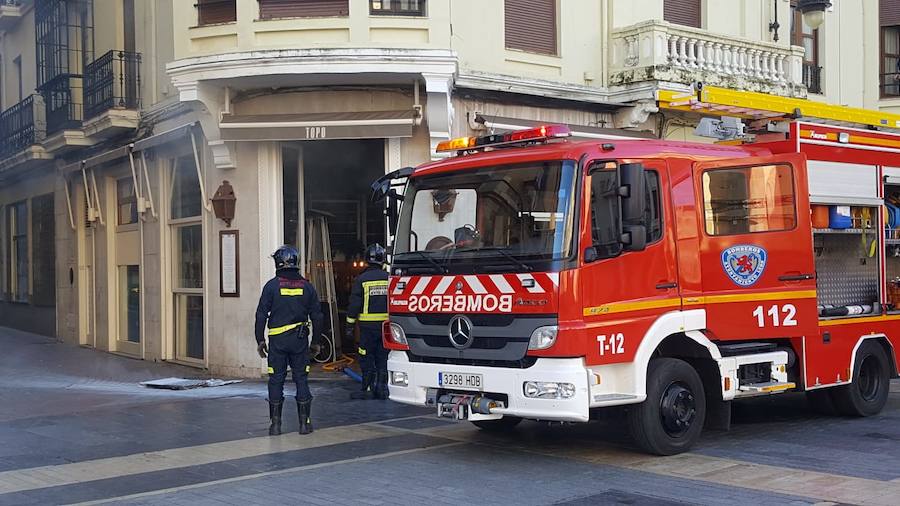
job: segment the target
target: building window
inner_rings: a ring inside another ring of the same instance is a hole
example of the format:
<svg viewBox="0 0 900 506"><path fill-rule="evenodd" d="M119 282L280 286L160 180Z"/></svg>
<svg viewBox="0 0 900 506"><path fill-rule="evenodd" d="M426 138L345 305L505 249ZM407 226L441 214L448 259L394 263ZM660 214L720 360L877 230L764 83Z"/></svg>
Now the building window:
<svg viewBox="0 0 900 506"><path fill-rule="evenodd" d="M118 225L127 225L137 223L138 219L137 204L134 185L132 178L129 177L116 180L117 194L117 221Z"/></svg>
<svg viewBox="0 0 900 506"><path fill-rule="evenodd" d="M549 55L558 55L557 12L557 0L505 0L505 48Z"/></svg>
<svg viewBox="0 0 900 506"><path fill-rule="evenodd" d="M701 27L701 0L664 0L664 20L671 23L681 25L699 28Z"/></svg>
<svg viewBox="0 0 900 506"><path fill-rule="evenodd" d="M13 61L13 64L15 71L17 87L17 99L16 103L22 102L24 93L23 80L22 67L21 56L17 56Z"/></svg>
<svg viewBox="0 0 900 506"><path fill-rule="evenodd" d="M55 229L54 196L52 193L32 198L31 203L31 235L33 244L32 253L32 303L37 306L55 306L56 271L55 258Z"/></svg>
<svg viewBox="0 0 900 506"><path fill-rule="evenodd" d="M9 251L8 256L9 260L8 273L8 291L13 301L20 302L28 302L28 275L29 271L27 226L28 222L27 203L23 201L7 206L7 223Z"/></svg>
<svg viewBox="0 0 900 506"><path fill-rule="evenodd" d="M195 161L192 155L175 158L172 173L171 219L180 219L200 216L202 208L201 194Z"/></svg>
<svg viewBox="0 0 900 506"><path fill-rule="evenodd" d="M174 313L174 331L176 359L189 362L202 363L205 357L204 327L203 268L203 250L202 203L196 164L193 155L189 155L172 160L171 182L170 223L173 252L172 277Z"/></svg>
<svg viewBox="0 0 900 506"><path fill-rule="evenodd" d="M231 23L236 21L236 0L198 0L196 5L198 13L198 25L206 25Z"/></svg>
<svg viewBox="0 0 900 506"><path fill-rule="evenodd" d="M881 51L880 72L880 88L882 97L900 97L900 0L880 0Z"/></svg>
<svg viewBox="0 0 900 506"><path fill-rule="evenodd" d="M819 57L818 53L819 41L819 33L818 29L813 29L804 22L802 14L796 7L796 1L793 1L791 7L791 41L792 45L804 47L803 76L803 82L810 93L819 94L823 93L822 82L822 68L819 64Z"/></svg>
<svg viewBox="0 0 900 506"><path fill-rule="evenodd" d="M374 15L414 16L426 16L425 8L426 0L370 0L370 13Z"/></svg>
<svg viewBox="0 0 900 506"><path fill-rule="evenodd" d="M797 224L792 168L787 165L766 165L760 166L709 170L703 174L704 209L707 235L716 236L776 231L793 229Z"/></svg>
<svg viewBox="0 0 900 506"><path fill-rule="evenodd" d="M345 17L349 15L349 0L306 0L302 1L292 0L259 0L260 19L294 18L303 17Z"/></svg>

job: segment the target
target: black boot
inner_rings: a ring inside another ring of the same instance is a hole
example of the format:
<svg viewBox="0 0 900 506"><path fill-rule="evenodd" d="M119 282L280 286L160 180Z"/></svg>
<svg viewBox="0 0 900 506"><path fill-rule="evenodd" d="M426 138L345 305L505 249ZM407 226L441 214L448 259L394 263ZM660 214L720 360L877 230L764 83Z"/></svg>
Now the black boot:
<svg viewBox="0 0 900 506"><path fill-rule="evenodd" d="M369 400L374 398L375 374L371 372L365 372L362 377L362 381L361 390L357 392L353 392L351 395L351 399L358 400Z"/></svg>
<svg viewBox="0 0 900 506"><path fill-rule="evenodd" d="M297 401L299 424L299 433L303 435L310 434L313 430L310 416L311 408L311 399L304 401Z"/></svg>
<svg viewBox="0 0 900 506"><path fill-rule="evenodd" d="M269 411L270 419L269 436L281 435L282 410L283 406L283 401L269 401Z"/></svg>
<svg viewBox="0 0 900 506"><path fill-rule="evenodd" d="M385 371L378 371L376 380L376 384L374 388L374 394L376 399L383 400L387 400L389 397L388 384L387 386L388 376L386 369Z"/></svg>

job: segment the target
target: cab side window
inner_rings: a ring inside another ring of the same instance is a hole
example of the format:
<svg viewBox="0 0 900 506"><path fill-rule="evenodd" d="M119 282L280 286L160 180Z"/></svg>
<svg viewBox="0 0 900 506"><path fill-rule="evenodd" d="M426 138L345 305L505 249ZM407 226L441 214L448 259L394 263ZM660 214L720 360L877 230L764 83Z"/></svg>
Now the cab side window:
<svg viewBox="0 0 900 506"><path fill-rule="evenodd" d="M619 238L621 228L618 195L618 178L614 165L608 165L606 170L599 171L592 173L591 216L592 238L600 258L606 258L614 256L621 252L622 248ZM652 170L646 170L646 174L644 223L647 227L647 244L661 240L663 233L660 180L659 173Z"/></svg>
<svg viewBox="0 0 900 506"><path fill-rule="evenodd" d="M708 235L717 236L788 230L793 229L797 223L794 186L792 168L788 165L766 165L759 166L710 170L704 173L702 178L704 201L705 228Z"/></svg>

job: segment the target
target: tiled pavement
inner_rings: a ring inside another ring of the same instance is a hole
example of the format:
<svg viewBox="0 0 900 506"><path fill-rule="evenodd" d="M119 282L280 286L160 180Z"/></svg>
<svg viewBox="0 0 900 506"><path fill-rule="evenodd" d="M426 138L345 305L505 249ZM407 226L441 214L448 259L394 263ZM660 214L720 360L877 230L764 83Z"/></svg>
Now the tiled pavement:
<svg viewBox="0 0 900 506"><path fill-rule="evenodd" d="M809 412L802 396L792 395L737 404L733 431L708 432L693 453L667 458L648 457L633 450L616 415L587 425L554 426L526 423L513 433L502 436L484 434L467 425L434 420L428 412L391 403L346 401L353 384L339 376L323 376L314 383L316 433L305 438L293 433L274 438L266 437L265 386L260 382L184 392L159 392L136 386L137 381L173 375L196 376L198 371L167 365L151 364L59 344L34 336L0 328L0 505L93 503L152 504L485 504L811 504L819 502L900 505L900 384L894 384L888 407L881 416L861 420L823 417ZM286 427L296 427L296 413L287 409Z"/></svg>

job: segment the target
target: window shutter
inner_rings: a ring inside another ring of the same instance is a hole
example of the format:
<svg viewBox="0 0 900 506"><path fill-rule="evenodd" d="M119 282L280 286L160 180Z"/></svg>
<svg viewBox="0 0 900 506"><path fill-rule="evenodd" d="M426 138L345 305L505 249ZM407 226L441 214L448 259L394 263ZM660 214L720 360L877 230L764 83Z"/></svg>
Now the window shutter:
<svg viewBox="0 0 900 506"><path fill-rule="evenodd" d="M333 17L337 16L344 17L349 15L349 0L259 0L260 14L260 19L269 19L299 17Z"/></svg>
<svg viewBox="0 0 900 506"><path fill-rule="evenodd" d="M197 4L198 12L198 23L201 25L236 22L236 0L198 0Z"/></svg>
<svg viewBox="0 0 900 506"><path fill-rule="evenodd" d="M900 25L900 0L880 0L880 26L891 26Z"/></svg>
<svg viewBox="0 0 900 506"><path fill-rule="evenodd" d="M676 24L699 28L701 27L701 0L664 0L664 20Z"/></svg>
<svg viewBox="0 0 900 506"><path fill-rule="evenodd" d="M557 55L557 23L556 0L505 0L505 44L507 48L551 55Z"/></svg>
<svg viewBox="0 0 900 506"><path fill-rule="evenodd" d="M55 305L56 282L54 212L54 194L32 198L32 264L33 304L40 306L51 306Z"/></svg>

